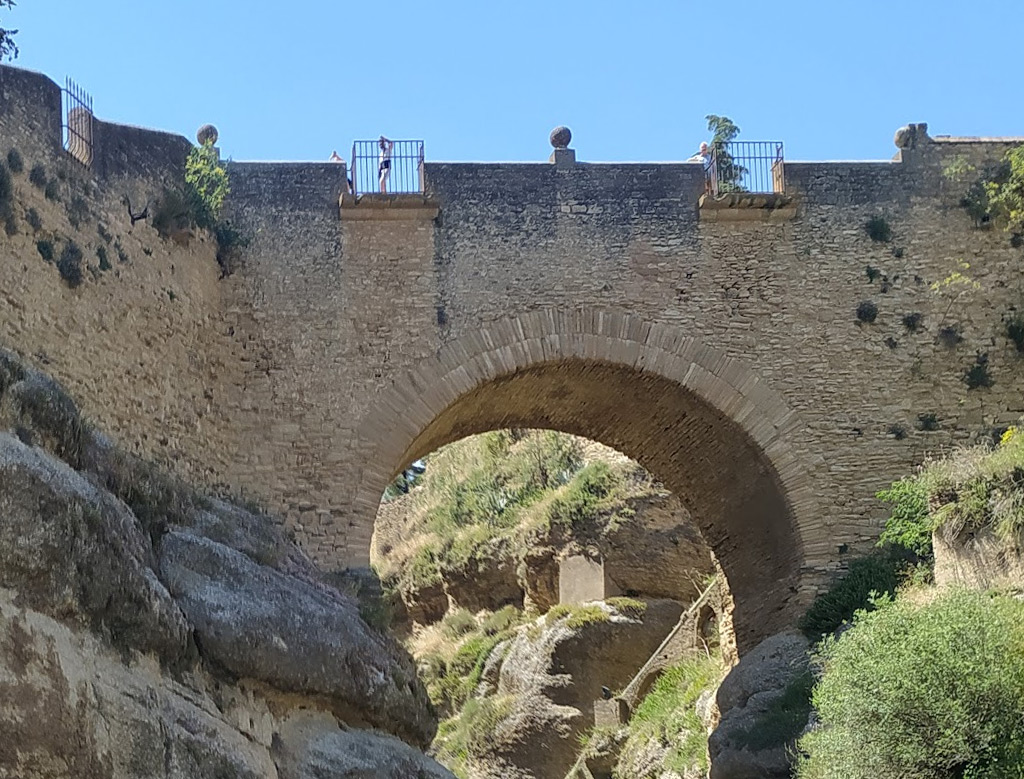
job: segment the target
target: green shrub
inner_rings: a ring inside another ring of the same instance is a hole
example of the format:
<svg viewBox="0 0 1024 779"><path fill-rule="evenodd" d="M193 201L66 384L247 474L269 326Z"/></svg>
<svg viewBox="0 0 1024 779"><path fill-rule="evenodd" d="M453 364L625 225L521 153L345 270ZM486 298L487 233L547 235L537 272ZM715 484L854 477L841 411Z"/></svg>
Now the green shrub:
<svg viewBox="0 0 1024 779"><path fill-rule="evenodd" d="M99 246L96 251L99 262L99 269L102 271L109 271L112 267L109 260L108 254L105 247Z"/></svg>
<svg viewBox="0 0 1024 779"><path fill-rule="evenodd" d="M448 767L461 779L468 776L468 764L471 759L482 754L493 741L495 728L511 713L513 700L512 696L493 696L489 698L468 700L458 716L450 718L440 724L433 748L437 760Z"/></svg>
<svg viewBox="0 0 1024 779"><path fill-rule="evenodd" d="M880 552L852 561L846 574L825 593L817 597L799 623L799 627L810 638L815 639L824 634L829 634L851 619L857 611L871 608L873 595L892 594L900 583L900 571L907 565L894 554Z"/></svg>
<svg viewBox="0 0 1024 779"><path fill-rule="evenodd" d="M59 182L55 179L51 179L46 185L44 191L44 195L46 199L55 202L60 200L60 195Z"/></svg>
<svg viewBox="0 0 1024 779"><path fill-rule="evenodd" d="M72 289L78 286L83 282L82 262L83 256L81 250L74 241L68 239L57 262L57 268L62 278Z"/></svg>
<svg viewBox="0 0 1024 779"><path fill-rule="evenodd" d="M69 222L73 227L77 228L89 218L89 207L87 202L81 195L74 195L68 204L67 211Z"/></svg>
<svg viewBox="0 0 1024 779"><path fill-rule="evenodd" d="M4 221L4 228L6 235L11 236L15 235L18 231L18 226L16 218L13 214L8 214Z"/></svg>
<svg viewBox="0 0 1024 779"><path fill-rule="evenodd" d="M495 635L502 632L507 631L521 623L523 618L522 610L513 605L507 605L482 620L480 627L481 631L486 635Z"/></svg>
<svg viewBox="0 0 1024 779"><path fill-rule="evenodd" d="M1024 354L1024 314L1015 311L1006 321L1006 335L1015 346L1018 352Z"/></svg>
<svg viewBox="0 0 1024 779"><path fill-rule="evenodd" d="M987 353L979 353L976 357L974 362L965 372L962 379L969 389L986 388L990 388L995 383L989 371L988 364L988 357Z"/></svg>
<svg viewBox="0 0 1024 779"><path fill-rule="evenodd" d="M1011 427L996 448L980 447L961 450L946 458L927 464L920 477L928 490L931 527L941 528L947 537L956 538L963 532L988 528L1011 547L1016 545L1024 528L1024 436Z"/></svg>
<svg viewBox="0 0 1024 779"><path fill-rule="evenodd" d="M648 694L635 710L627 725L628 735L622 749L620 764L631 762L633 757L649 749L652 741L668 749L662 763L663 768L689 777L695 767L703 777L708 769L707 731L696 712L695 705L702 693L715 687L721 676L721 664L717 659L698 656L664 670Z"/></svg>
<svg viewBox="0 0 1024 779"><path fill-rule="evenodd" d="M922 560L929 561L933 558L932 541L932 523L929 517L928 496L928 487L917 477L906 477L890 485L889 489L876 493L877 498L891 505L890 514L879 540L879 546L890 545L906 549Z"/></svg>
<svg viewBox="0 0 1024 779"><path fill-rule="evenodd" d="M985 191L988 198L989 210L996 222L1010 232L1017 234L1024 233L1024 144L1006 152L1003 166L993 179L985 183Z"/></svg>
<svg viewBox="0 0 1024 779"><path fill-rule="evenodd" d="M872 241L879 242L887 242L891 240L892 236L891 226L882 216L874 215L865 224L865 230Z"/></svg>
<svg viewBox="0 0 1024 779"><path fill-rule="evenodd" d="M24 162L20 152L15 148L11 148L7 155L7 165L11 172L16 173L21 173L24 168Z"/></svg>
<svg viewBox="0 0 1024 779"><path fill-rule="evenodd" d="M861 322L869 324L876 321L878 313L878 308L876 304L871 301L861 301L858 305L856 312L857 319Z"/></svg>
<svg viewBox="0 0 1024 779"><path fill-rule="evenodd" d="M47 185L48 179L45 167L40 163L36 163L32 168L29 175L29 181L35 186L40 189L44 189Z"/></svg>
<svg viewBox="0 0 1024 779"><path fill-rule="evenodd" d="M613 608L622 615L635 619L642 619L647 610L647 603L638 599L627 597L613 597L605 599L605 603Z"/></svg>
<svg viewBox="0 0 1024 779"><path fill-rule="evenodd" d="M548 508L548 520L553 525L572 526L595 519L617 485L616 479L607 464L599 461L590 464L580 470L569 484L564 494L554 499Z"/></svg>
<svg viewBox="0 0 1024 779"><path fill-rule="evenodd" d="M218 222L224 201L230 190L227 171L220 161L218 152L211 142L197 147L193 147L187 158L185 172L186 194L192 219L199 227L212 230Z"/></svg>
<svg viewBox="0 0 1024 779"><path fill-rule="evenodd" d="M26 220L34 232L39 232L43 226L41 218L37 210L33 207L28 209L25 216Z"/></svg>
<svg viewBox="0 0 1024 779"><path fill-rule="evenodd" d="M878 779L882 777L913 777L917 779L1020 779L1024 765L1024 719L1021 715L1024 698L1024 603L1008 597L955 590L922 607L903 600L879 603L876 611L856 615L855 626L838 641L827 638L820 647L823 675L812 696L822 726L799 740L797 775L801 779Z"/></svg>
<svg viewBox="0 0 1024 779"><path fill-rule="evenodd" d="M442 621L442 627L449 636L454 637L459 637L477 629L477 622L474 616L466 610L462 609L449 610Z"/></svg>
<svg viewBox="0 0 1024 779"><path fill-rule="evenodd" d="M41 239L36 242L37 251L46 262L53 262L54 258L54 247L52 241L45 239Z"/></svg>
<svg viewBox="0 0 1024 779"><path fill-rule="evenodd" d="M550 622L564 620L564 625L571 629L578 629L589 625L610 622L610 614L599 605L593 604L578 605L574 604L557 604L547 611L546 618Z"/></svg>

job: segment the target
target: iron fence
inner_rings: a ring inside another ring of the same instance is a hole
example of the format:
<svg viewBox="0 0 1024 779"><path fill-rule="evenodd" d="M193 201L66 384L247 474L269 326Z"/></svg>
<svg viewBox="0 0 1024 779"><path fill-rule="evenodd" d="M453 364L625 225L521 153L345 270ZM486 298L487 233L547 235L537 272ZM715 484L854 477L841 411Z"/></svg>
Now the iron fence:
<svg viewBox="0 0 1024 779"><path fill-rule="evenodd" d="M424 142L420 140L405 140L391 141L383 138L385 147L380 140L354 141L352 155L352 183L354 194L381 193L393 194L402 193L423 193Z"/></svg>
<svg viewBox="0 0 1024 779"><path fill-rule="evenodd" d="M735 141L712 146L710 157L705 166L708 193L716 196L733 192L756 193L785 193L783 146L782 142L768 141Z"/></svg>
<svg viewBox="0 0 1024 779"><path fill-rule="evenodd" d="M64 114L62 128L63 148L73 157L86 166L91 166L93 159L93 109L91 96L69 78L66 78L66 84L63 90Z"/></svg>

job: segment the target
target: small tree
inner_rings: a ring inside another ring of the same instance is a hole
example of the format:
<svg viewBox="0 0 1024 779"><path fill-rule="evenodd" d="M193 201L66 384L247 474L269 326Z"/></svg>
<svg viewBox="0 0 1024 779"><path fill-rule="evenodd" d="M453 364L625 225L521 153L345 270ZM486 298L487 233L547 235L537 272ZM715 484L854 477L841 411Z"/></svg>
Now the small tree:
<svg viewBox="0 0 1024 779"><path fill-rule="evenodd" d="M218 152L211 141L198 147L194 147L187 158L185 176L187 197L195 223L200 227L213 230L217 225L224 201L230 190L227 170L220 161Z"/></svg>
<svg viewBox="0 0 1024 779"><path fill-rule="evenodd" d="M1017 235L1024 234L1024 145L1009 150L1004 159L1005 165L996 178L985 183L985 190L988 200L989 209L996 222L1010 232Z"/></svg>
<svg viewBox="0 0 1024 779"><path fill-rule="evenodd" d="M13 36L17 34L18 30L7 29L0 27L0 60L6 59L11 60L15 59L18 55L19 51L13 40ZM14 0L0 0L0 9L7 8L13 8L15 4Z"/></svg>
<svg viewBox="0 0 1024 779"><path fill-rule="evenodd" d="M740 134L740 128L728 117L711 114L706 116L708 130L713 133L711 144L715 157L719 192L743 191L743 187L739 183L746 170L736 162L728 149L728 144Z"/></svg>

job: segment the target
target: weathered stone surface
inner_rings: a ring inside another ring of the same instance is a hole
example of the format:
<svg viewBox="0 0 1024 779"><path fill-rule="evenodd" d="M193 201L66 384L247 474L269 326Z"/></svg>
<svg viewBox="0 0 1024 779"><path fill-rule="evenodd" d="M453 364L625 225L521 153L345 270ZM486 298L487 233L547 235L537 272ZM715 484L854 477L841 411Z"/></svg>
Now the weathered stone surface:
<svg viewBox="0 0 1024 779"><path fill-rule="evenodd" d="M721 719L709 739L709 751L711 759L710 779L788 779L792 772L787 750L789 745L783 744L753 752L737 741L757 726L759 719L783 693L788 684L808 669L810 643L799 633L783 633L768 638L742 657L722 682L715 697Z"/></svg>
<svg viewBox="0 0 1024 779"><path fill-rule="evenodd" d="M148 540L134 516L117 500L92 485L66 464L24 444L9 434L0 433L0 585L15 590L19 603L53 617L96 630L121 648L155 653L166 662L179 663L193 654L187 621L151 568L154 562Z"/></svg>
<svg viewBox="0 0 1024 779"><path fill-rule="evenodd" d="M17 607L4 592L0 596L0 702L0 777L7 779L343 779L452 779L450 774L414 749L387 734L347 729L308 698L300 709L294 696L264 697L266 693L217 681L200 671L172 679L154 663L144 659L128 665L88 634L71 629L39 613Z"/></svg>
<svg viewBox="0 0 1024 779"><path fill-rule="evenodd" d="M211 540L176 530L164 537L159 550L161 574L181 608L195 626L197 640L205 658L238 677L259 679L280 690L325 697L342 715L356 718L425 746L436 728L428 700L410 661L390 639L370 630L360 618L356 605L328 587L319 587L258 564L243 554Z"/></svg>
<svg viewBox="0 0 1024 779"><path fill-rule="evenodd" d="M453 779L453 775L437 763L398 740L385 734L339 728L336 722L320 713L302 712L293 715L284 722L274 739L273 754L278 766L278 779Z"/></svg>

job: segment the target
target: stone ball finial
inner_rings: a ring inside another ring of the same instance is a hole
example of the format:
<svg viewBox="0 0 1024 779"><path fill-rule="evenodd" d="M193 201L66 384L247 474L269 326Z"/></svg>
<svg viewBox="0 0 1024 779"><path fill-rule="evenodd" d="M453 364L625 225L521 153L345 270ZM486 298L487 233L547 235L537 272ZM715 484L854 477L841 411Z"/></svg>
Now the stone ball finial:
<svg viewBox="0 0 1024 779"><path fill-rule="evenodd" d="M570 129L564 126L559 126L551 131L550 138L551 145L556 149L564 149L568 147L572 137Z"/></svg>
<svg viewBox="0 0 1024 779"><path fill-rule="evenodd" d="M211 124L205 124L197 130L196 136L200 145L212 144L216 144L219 136L217 128Z"/></svg>
<svg viewBox="0 0 1024 779"><path fill-rule="evenodd" d="M912 123L899 128L894 135L894 142L898 149L902 149L915 148L918 142L926 142L928 138L927 130L928 126L926 123Z"/></svg>

